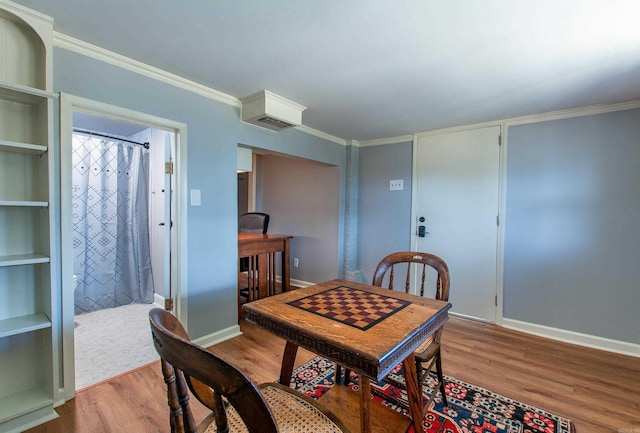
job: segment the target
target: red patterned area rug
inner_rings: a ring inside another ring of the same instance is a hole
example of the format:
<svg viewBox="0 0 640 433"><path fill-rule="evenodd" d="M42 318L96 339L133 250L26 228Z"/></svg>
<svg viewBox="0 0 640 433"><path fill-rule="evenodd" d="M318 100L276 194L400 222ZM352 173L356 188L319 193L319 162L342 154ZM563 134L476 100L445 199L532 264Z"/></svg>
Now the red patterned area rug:
<svg viewBox="0 0 640 433"><path fill-rule="evenodd" d="M443 406L439 393L423 420L424 433L571 433L575 433L575 428L571 421L532 406L513 400L476 386L445 376L448 407ZM291 386L311 397L318 398L333 385L335 369L333 362L317 357L294 370ZM388 402L380 397L381 394L392 395L396 399L406 401L406 395L404 391L385 383L372 384L373 399L386 405L408 416L408 412L402 406ZM397 367L392 373L398 380L403 380L401 367ZM425 388L429 388L436 382L432 379L425 382ZM350 387L357 391L357 385L351 384ZM408 432L413 432L412 426ZM425 402L429 399L425 395ZM428 396L431 390L427 389Z"/></svg>

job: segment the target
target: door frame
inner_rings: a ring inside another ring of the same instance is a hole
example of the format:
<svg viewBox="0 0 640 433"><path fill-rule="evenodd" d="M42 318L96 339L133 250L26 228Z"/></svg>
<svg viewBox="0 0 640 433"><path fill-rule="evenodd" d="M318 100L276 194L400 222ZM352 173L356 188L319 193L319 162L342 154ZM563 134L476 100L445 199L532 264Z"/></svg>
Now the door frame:
<svg viewBox="0 0 640 433"><path fill-rule="evenodd" d="M500 126L501 142L499 153L499 160L498 213L499 223L497 229L496 274L496 295L495 324L502 325L503 321L503 279L504 257L504 225L506 186L505 182L506 176L506 126L504 121L494 121L441 129L414 134L412 144L412 180L411 203L410 242L411 251L417 251L418 238L417 234L418 226L417 200L418 163L416 157L419 137L433 136L489 127ZM454 317L457 313L449 313Z"/></svg>
<svg viewBox="0 0 640 433"><path fill-rule="evenodd" d="M173 217L171 233L171 271L170 292L174 301L174 314L186 327L188 322L187 311L187 235L187 124L68 94L60 93L60 199L62 311L62 350L63 374L58 397L59 402L64 402L73 398L75 394L74 305L73 275L72 194L72 152L73 112L79 111L139 124L172 132L175 136L175 150L174 169L175 189L173 193Z"/></svg>

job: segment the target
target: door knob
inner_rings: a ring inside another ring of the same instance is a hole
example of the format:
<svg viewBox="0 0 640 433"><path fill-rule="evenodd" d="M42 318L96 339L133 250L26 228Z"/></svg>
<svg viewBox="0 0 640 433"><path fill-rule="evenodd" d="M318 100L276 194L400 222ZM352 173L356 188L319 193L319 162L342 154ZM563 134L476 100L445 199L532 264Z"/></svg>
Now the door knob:
<svg viewBox="0 0 640 433"><path fill-rule="evenodd" d="M418 228L418 234L417 232L418 237L425 237L427 233L428 234L429 234L426 230L426 226L424 225L419 225ZM418 220L420 223L424 223L425 221L425 217L421 216Z"/></svg>

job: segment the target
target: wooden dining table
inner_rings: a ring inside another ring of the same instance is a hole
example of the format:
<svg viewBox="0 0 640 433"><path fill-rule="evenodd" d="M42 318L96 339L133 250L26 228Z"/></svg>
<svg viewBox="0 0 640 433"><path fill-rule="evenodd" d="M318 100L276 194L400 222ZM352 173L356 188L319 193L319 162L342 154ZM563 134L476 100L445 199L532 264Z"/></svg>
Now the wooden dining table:
<svg viewBox="0 0 640 433"><path fill-rule="evenodd" d="M249 320L286 340L279 381L289 386L298 347L302 347L329 359L350 369L359 375L360 393L360 426L363 433L371 433L370 407L371 403L371 380L379 381L388 375L395 366L402 364L404 368L410 414L416 432L422 432L422 393L417 380L414 350L447 321L450 303L344 280L336 279L251 302L243 306Z"/></svg>

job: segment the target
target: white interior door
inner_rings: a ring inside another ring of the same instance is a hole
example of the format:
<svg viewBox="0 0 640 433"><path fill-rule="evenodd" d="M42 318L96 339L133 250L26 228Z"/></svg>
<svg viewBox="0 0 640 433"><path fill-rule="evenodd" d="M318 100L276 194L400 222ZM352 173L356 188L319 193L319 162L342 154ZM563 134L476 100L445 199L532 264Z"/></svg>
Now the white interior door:
<svg viewBox="0 0 640 433"><path fill-rule="evenodd" d="M176 294L172 290L176 285L172 278L172 267L171 252L173 248L171 237L173 227L174 213L174 193L173 176L175 147L174 149L175 137L174 133L165 133L164 160L165 169L167 163L171 164L171 170L164 170L164 186L163 191L164 205L163 226L164 230L163 234L164 238L164 262L163 266L164 276L164 297L174 299Z"/></svg>
<svg viewBox="0 0 640 433"><path fill-rule="evenodd" d="M414 233L412 234L416 251L432 253L441 257L448 265L451 276L450 301L452 305L452 312L492 322L496 321L498 212L499 208L499 141L500 127L496 126L436 135L418 136L414 142L415 176ZM420 237L418 228L422 225L425 229L424 237Z"/></svg>
<svg viewBox="0 0 640 433"><path fill-rule="evenodd" d="M154 283L155 293L166 299L171 297L171 259L170 254L172 209L173 205L172 198L171 174L166 171L166 163L172 162L172 141L174 133L158 129L152 129L153 145L151 151L151 162L152 168L150 173L151 195L150 204L151 208L150 217L150 237L152 253L152 264Z"/></svg>

